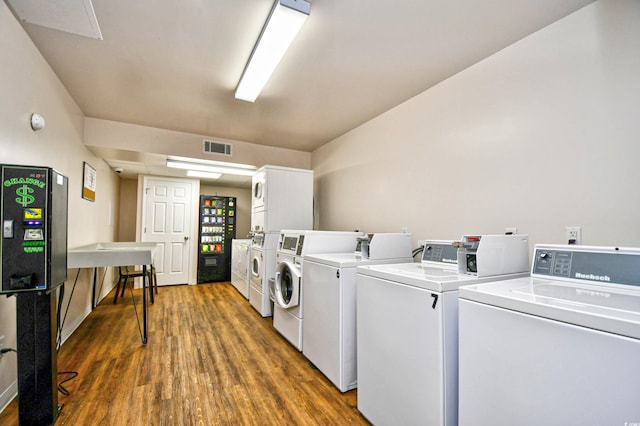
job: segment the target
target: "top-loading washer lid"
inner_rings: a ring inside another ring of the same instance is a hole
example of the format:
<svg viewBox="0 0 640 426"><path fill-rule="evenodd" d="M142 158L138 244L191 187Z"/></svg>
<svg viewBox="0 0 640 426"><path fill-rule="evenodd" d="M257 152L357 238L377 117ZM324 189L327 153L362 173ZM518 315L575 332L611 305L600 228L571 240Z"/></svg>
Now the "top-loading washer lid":
<svg viewBox="0 0 640 426"><path fill-rule="evenodd" d="M588 288L564 284L557 283L553 284L539 284L513 289L512 291L535 296L551 300L558 300L576 306L590 306L596 308L608 309L616 311L626 311L640 314L640 292L625 294L616 293L611 291L605 287L596 288Z"/></svg>
<svg viewBox="0 0 640 426"><path fill-rule="evenodd" d="M463 274L459 274L457 270L457 265L443 265L443 267L437 267L422 263L405 263L403 264L389 264L362 266L358 267L358 274L382 279L421 288L435 292L454 291L463 286L502 279L506 279L527 276L529 272L489 277L479 277Z"/></svg>
<svg viewBox="0 0 640 426"><path fill-rule="evenodd" d="M404 263L411 262L411 258L409 257L394 259L374 259L362 258L362 256L353 252L348 253L339 253L317 254L309 255L305 256L304 260L339 268L360 266L370 264L395 263Z"/></svg>
<svg viewBox="0 0 640 426"><path fill-rule="evenodd" d="M634 289L624 289L616 287L578 282L559 281L535 278L522 278L518 279L469 286L460 289L460 298L528 314L634 338L640 339L640 292Z"/></svg>

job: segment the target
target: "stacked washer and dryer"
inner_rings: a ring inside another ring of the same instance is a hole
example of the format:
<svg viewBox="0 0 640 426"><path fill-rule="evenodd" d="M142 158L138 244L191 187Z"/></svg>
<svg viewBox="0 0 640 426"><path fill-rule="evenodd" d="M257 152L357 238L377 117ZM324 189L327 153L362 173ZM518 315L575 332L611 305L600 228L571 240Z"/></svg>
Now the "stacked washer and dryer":
<svg viewBox="0 0 640 426"><path fill-rule="evenodd" d="M358 244L358 238L364 234L356 232L298 230L282 230L280 234L276 256L276 267L273 293L274 299L273 326L281 334L299 351L303 351L303 338L302 334L304 314L303 297L304 288L303 271L303 261L305 257L311 254L355 251Z"/></svg>
<svg viewBox="0 0 640 426"><path fill-rule="evenodd" d="M252 179L252 199L251 226L252 240L250 254L250 279L249 298L250 304L264 317L272 316L272 304L269 293L268 279L274 277L276 260L276 251L279 235L281 229L311 229L313 225L313 171L309 170L274 166L264 166L257 170Z"/></svg>

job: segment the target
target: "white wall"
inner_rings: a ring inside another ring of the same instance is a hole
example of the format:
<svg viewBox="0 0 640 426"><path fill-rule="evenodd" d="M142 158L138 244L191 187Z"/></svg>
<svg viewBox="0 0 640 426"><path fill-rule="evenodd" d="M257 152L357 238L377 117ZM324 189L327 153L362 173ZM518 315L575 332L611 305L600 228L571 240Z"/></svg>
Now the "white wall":
<svg viewBox="0 0 640 426"><path fill-rule="evenodd" d="M232 143L233 148L231 157L207 154L203 154L203 140L212 138L207 136L168 130L132 124L86 117L85 122L85 132L84 141L87 146L106 149L181 156L195 158L213 159L223 161L250 164L260 167L266 164L271 164L289 167L310 168L311 153L296 150L260 145L239 141L234 141L217 138L213 139L220 142ZM121 160L132 160L122 156Z"/></svg>
<svg viewBox="0 0 640 426"><path fill-rule="evenodd" d="M69 222L68 245L73 247L100 241L112 241L115 233L118 185L117 177L102 160L96 158L83 146L83 114L8 9L4 2L0 2L0 94L0 163L24 164L53 167L69 178ZM66 320L62 335L64 340L75 329L90 311L90 288L88 271L83 271L80 275L77 287ZM17 364L15 352L0 357L0 410L15 396L17 389ZM5 336L4 346L16 348L16 323L15 298L0 297L0 336ZM95 203L81 198L83 160L92 165L97 170L97 194ZM38 132L32 131L29 124L30 116L34 111L45 117L46 127ZM68 297L77 270L68 270L69 278L66 285ZM107 285L111 280L110 273L106 279ZM66 308L68 300L63 304L63 313Z"/></svg>
<svg viewBox="0 0 640 426"><path fill-rule="evenodd" d="M465 233L503 233L505 227L516 226L519 232L529 234L532 248L534 243L565 243L565 226L582 225L583 244L640 246L640 199L637 188L640 177L640 2L633 0L601 0L524 39L335 140L312 153L312 166L316 179L316 203L320 229L350 229L359 227L366 231L398 231L405 225L415 238L458 238Z"/></svg>

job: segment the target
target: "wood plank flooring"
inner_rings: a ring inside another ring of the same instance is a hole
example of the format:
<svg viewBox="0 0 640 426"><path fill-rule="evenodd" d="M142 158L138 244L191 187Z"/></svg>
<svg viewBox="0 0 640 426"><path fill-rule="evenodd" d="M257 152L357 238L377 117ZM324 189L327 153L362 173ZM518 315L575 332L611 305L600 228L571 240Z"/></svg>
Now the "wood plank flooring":
<svg viewBox="0 0 640 426"><path fill-rule="evenodd" d="M56 425L369 425L357 409L356 390L342 394L272 327L272 319L261 317L229 282L197 285L161 287L155 301L149 308L149 337L147 345L142 345L130 297L126 296L115 305L111 302L113 294L105 298L61 348L58 357L59 371L77 371L79 375L65 385L71 395L59 395L59 403L64 405ZM13 401L0 416L0 424L5 426L18 425L17 402Z"/></svg>

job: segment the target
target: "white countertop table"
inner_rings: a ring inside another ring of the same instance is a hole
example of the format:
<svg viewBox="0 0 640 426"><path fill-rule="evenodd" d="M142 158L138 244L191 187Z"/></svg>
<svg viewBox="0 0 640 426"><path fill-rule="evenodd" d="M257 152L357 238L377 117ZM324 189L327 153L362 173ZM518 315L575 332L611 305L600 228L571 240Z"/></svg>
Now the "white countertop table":
<svg viewBox="0 0 640 426"><path fill-rule="evenodd" d="M141 265L143 273L143 289L142 293L143 313L143 330L141 334L143 344L147 344L148 328L148 314L147 291L150 286L153 292L153 283L148 283L148 271L153 271L153 260L157 244L149 242L104 242L68 249L67 264L68 269L79 268L93 268L92 309L96 306L95 298L97 275L97 267Z"/></svg>

